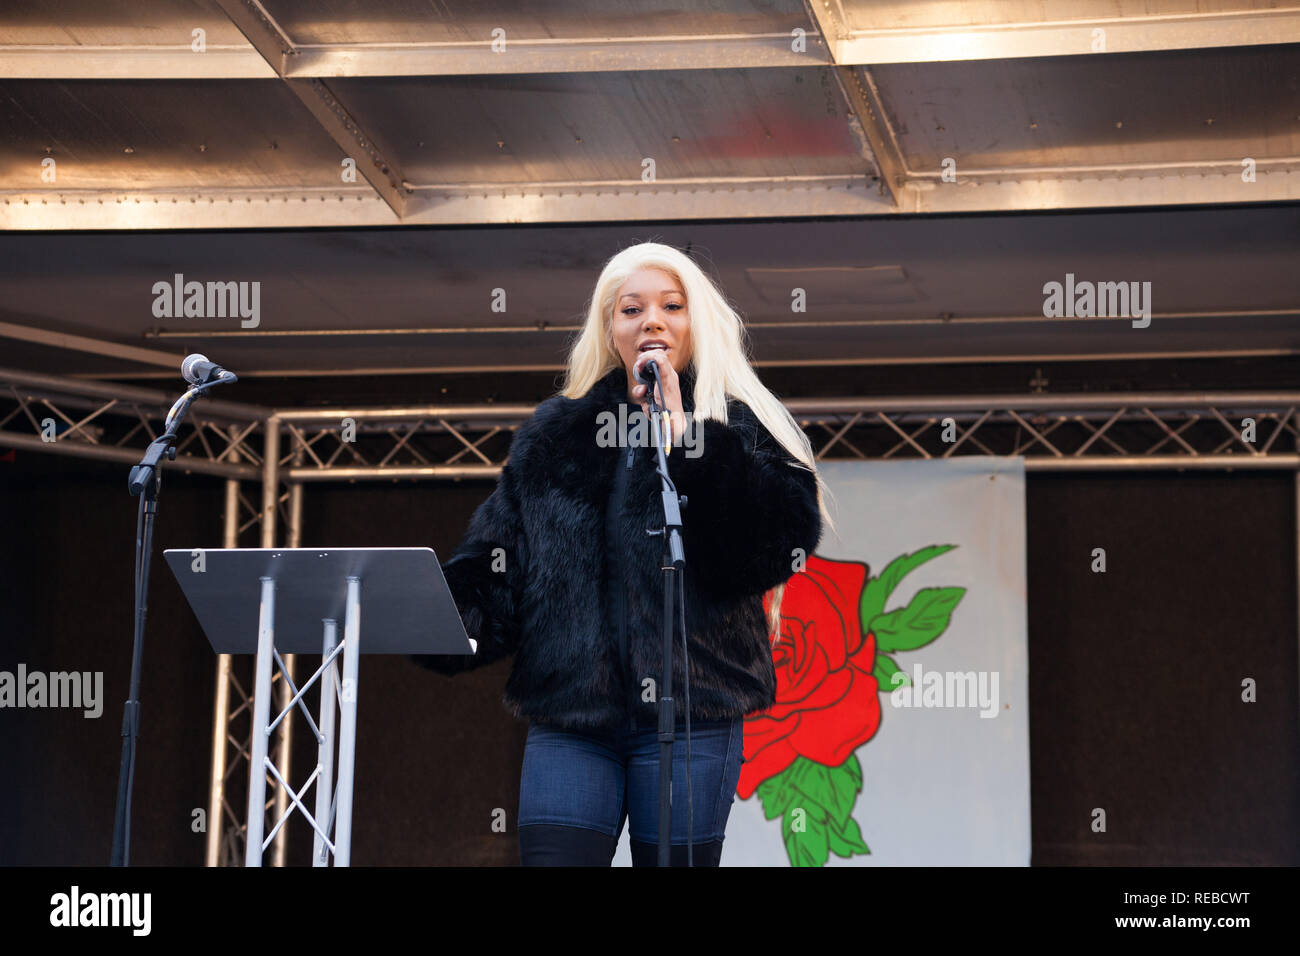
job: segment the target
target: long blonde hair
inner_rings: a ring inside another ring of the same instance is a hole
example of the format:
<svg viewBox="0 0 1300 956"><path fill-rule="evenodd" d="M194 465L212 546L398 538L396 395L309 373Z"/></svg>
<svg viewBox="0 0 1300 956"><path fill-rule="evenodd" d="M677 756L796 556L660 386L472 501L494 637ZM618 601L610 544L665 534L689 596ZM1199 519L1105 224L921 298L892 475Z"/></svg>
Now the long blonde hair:
<svg viewBox="0 0 1300 956"><path fill-rule="evenodd" d="M675 277L683 288L690 317L690 333L695 380L693 418L698 422L711 419L727 423L727 400L730 395L747 405L767 430L796 461L790 465L811 470L816 480L818 508L827 529L834 526L825 504L829 491L817 470L811 443L785 406L762 383L751 365L749 340L739 316L714 283L693 260L674 247L654 242L645 242L623 249L608 261L597 279L583 328L570 350L561 396L579 398L610 371L623 365L613 342L613 314L618 291L631 276L644 269L659 269ZM768 613L769 638L777 637L784 586L774 587Z"/></svg>

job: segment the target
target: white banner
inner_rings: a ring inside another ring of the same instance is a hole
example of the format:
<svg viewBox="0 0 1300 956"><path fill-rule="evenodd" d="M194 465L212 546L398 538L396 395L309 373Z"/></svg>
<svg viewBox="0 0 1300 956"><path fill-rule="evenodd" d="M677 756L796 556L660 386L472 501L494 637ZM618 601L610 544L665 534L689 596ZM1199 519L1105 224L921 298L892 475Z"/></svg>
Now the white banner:
<svg viewBox="0 0 1300 956"><path fill-rule="evenodd" d="M777 647L778 701L768 714L745 722L745 765L723 845L723 865L1029 865L1030 849L1024 459L974 456L941 460L823 463L819 467L832 492L836 533L826 532L818 550L787 586ZM630 863L625 829L615 863Z"/></svg>

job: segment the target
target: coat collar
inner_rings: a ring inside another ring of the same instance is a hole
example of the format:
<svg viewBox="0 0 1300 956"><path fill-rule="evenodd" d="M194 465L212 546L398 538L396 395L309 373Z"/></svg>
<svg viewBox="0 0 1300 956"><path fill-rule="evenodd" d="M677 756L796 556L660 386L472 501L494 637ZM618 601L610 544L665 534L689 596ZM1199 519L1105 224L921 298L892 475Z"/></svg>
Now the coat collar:
<svg viewBox="0 0 1300 956"><path fill-rule="evenodd" d="M574 399L556 395L540 404L533 417L517 431L510 448L509 461L522 490L543 499L560 488L570 499L591 506L598 514L605 506L617 456L598 441L597 434L602 426L600 413L612 411L616 414L620 404L628 405L626 372L620 365L606 371L586 393ZM695 378L693 368L680 376L685 411L693 411Z"/></svg>

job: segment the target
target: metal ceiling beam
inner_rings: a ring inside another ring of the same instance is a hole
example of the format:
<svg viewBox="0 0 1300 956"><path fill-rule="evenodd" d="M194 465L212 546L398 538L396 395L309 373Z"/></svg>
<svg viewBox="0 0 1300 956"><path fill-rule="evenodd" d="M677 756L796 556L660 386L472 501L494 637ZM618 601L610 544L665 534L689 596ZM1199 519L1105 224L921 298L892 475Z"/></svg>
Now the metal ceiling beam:
<svg viewBox="0 0 1300 956"><path fill-rule="evenodd" d="M888 124L879 98L864 70L842 65L838 55L842 40L851 34L843 15L844 11L840 4L831 0L804 0L805 10L816 25L823 45L829 47L833 64L832 72L841 94L849 109L852 131L859 144L859 154L876 169L878 186L882 194L886 194L895 209L899 204L899 190L903 183L906 170L901 149Z"/></svg>
<svg viewBox="0 0 1300 956"><path fill-rule="evenodd" d="M100 383L70 376L58 376L18 369L0 367L0 385L33 388L52 393L79 396L103 400L113 400L166 410L175 400L178 393L158 391L111 382ZM229 401L205 395L199 406L202 417L244 422L265 420L271 413L270 409L259 405ZM123 373L117 372L112 377L123 378ZM179 368L171 374L179 378Z"/></svg>
<svg viewBox="0 0 1300 956"><path fill-rule="evenodd" d="M907 168L877 98L869 95L869 77L853 68L855 81L841 84L858 117L867 143L862 154L879 167L884 189L861 175L827 175L569 183L468 183L437 185L404 184L401 195L420 195L420 204L408 204L377 171L387 199L364 186L321 189L246 190L212 189L0 191L0 230L83 230L289 228L649 221L933 214L1300 201L1300 156L1257 159L1255 182L1244 182L1238 161L1103 165L958 170L955 182L942 182L939 171ZM387 197L405 210L399 222ZM357 168L366 171L372 165L360 160Z"/></svg>
<svg viewBox="0 0 1300 956"><path fill-rule="evenodd" d="M332 89L320 79L292 79L285 74L289 63L297 54L292 41L258 0L214 0L231 20L339 147L344 156L355 159L357 169L400 221L407 210L409 192L395 163L380 150L373 138L347 110Z"/></svg>
<svg viewBox="0 0 1300 956"><path fill-rule="evenodd" d="M289 77L482 75L570 73L700 69L748 69L826 65L830 53L816 34L806 34L800 50L789 32L768 34L621 36L538 39L509 39L503 53L493 51L491 38L464 42L348 45L331 44L299 45L288 66Z"/></svg>
<svg viewBox="0 0 1300 956"><path fill-rule="evenodd" d="M153 349L142 348L85 336L62 333L8 322L0 321L0 337L30 342L61 349L84 352L171 369L175 374L179 374L180 363L184 356Z"/></svg>
<svg viewBox="0 0 1300 956"><path fill-rule="evenodd" d="M311 338L328 339L378 337L417 337L451 335L545 334L581 332L583 324L540 324L500 326L295 328L291 329L149 329L143 334L148 339L223 340L286 338ZM1040 312L1036 314L970 315L880 315L861 318L745 321L744 328L751 333L774 329L866 328L910 326L938 326L948 328L967 325L1060 324L1095 324L1100 319L1086 316L1047 318ZM1193 319L1300 318L1300 303L1291 308L1157 311L1151 313L1152 322Z"/></svg>
<svg viewBox="0 0 1300 956"><path fill-rule="evenodd" d="M46 442L39 437L0 431L0 446L34 452L49 453L81 458L125 464L139 464L142 452L136 448L131 449L90 445L79 442ZM250 465L214 461L198 456L181 454L167 466L168 472L194 473L246 480L256 480L260 475L260 469Z"/></svg>
<svg viewBox="0 0 1300 956"><path fill-rule="evenodd" d="M965 355L940 354L893 357L755 360L750 364L760 368L831 368L966 364L992 365L1014 363L1085 362L1132 360L1139 361L1168 360L1261 358L1300 355L1300 348L1178 350L1155 350L1140 352L1047 353L1014 354L1000 353ZM566 368L561 361L542 364L490 365L390 366L334 368L280 368L240 371L240 376L245 379L264 378L387 376L443 374L505 374L530 372L562 372ZM142 380L168 377L167 373L131 373L128 377L119 372L107 373L81 373L71 376L82 381L114 380L125 377Z"/></svg>
<svg viewBox="0 0 1300 956"><path fill-rule="evenodd" d="M250 45L230 46L207 45L203 54L196 53L189 44L170 46L134 44L124 45L34 44L26 46L0 46L0 76L12 79L94 79L270 79L276 76L274 69Z"/></svg>
<svg viewBox="0 0 1300 956"><path fill-rule="evenodd" d="M395 223L391 206L368 189L295 189L251 191L223 189L0 191L0 230L62 230L293 228L555 222L604 222L878 215L897 211L897 207L859 174L675 180L591 182L582 187L561 183L485 183L409 187L421 199L417 205L393 196L404 208L403 218Z"/></svg>
<svg viewBox="0 0 1300 956"><path fill-rule="evenodd" d="M1144 392L968 394L828 397L782 399L783 403L793 416L876 412L945 413L992 410L1071 411L1100 414L1122 408L1135 407L1182 410L1215 407L1233 409L1293 408L1300 405L1300 391L1186 391L1175 392L1151 391ZM402 421L418 419L483 420L526 419L535 411L536 405L480 403L459 405L406 405L355 407L278 408L272 414L283 422L334 424L348 417L360 421Z"/></svg>
<svg viewBox="0 0 1300 956"><path fill-rule="evenodd" d="M532 415L537 406L524 404L489 403L477 405L399 405L384 408L370 407L282 408L275 410L274 416L284 423L336 423L350 417L359 422L406 421L414 419L450 419L454 421L483 421L512 420L521 421Z"/></svg>
<svg viewBox="0 0 1300 956"><path fill-rule="evenodd" d="M994 212L1014 210L1300 200L1300 156L1273 157L1254 160L1255 180L1243 182L1241 159L1207 162L1085 164L1049 167L962 168L953 182L943 182L943 170L911 170L867 64L994 57L912 55L899 59L896 51L874 50L860 44L865 33L851 29L843 6L834 0L805 0L805 6L832 52L836 80L866 142L861 154L876 166L882 184L902 213ZM1204 42L1192 46L1230 46L1251 36L1256 43L1300 42L1300 7L1290 11L1253 11L1216 15L1142 17L1135 35L1148 38L1158 35L1192 35L1186 24L1195 24ZM1130 22L1130 18L1057 24L1064 29L1106 29L1098 24ZM879 35L942 35L947 28L928 30L880 30ZM979 29L1013 35L1027 25L1013 24ZM1237 31L1216 32L1221 20L1233 24ZM1131 46L1127 49L1173 49L1162 45ZM1005 53L1009 56L1042 56L1049 52ZM1114 45L1097 52L1121 52Z"/></svg>
<svg viewBox="0 0 1300 956"><path fill-rule="evenodd" d="M850 217L904 213L936 214L1300 201L1300 159L1283 157L1258 161L1255 182L1242 182L1240 167L1231 162L1167 172L1136 167L1090 167L1068 174L1064 170L976 170L969 176L961 169L955 182L943 183L935 173L909 171L896 189L899 203L859 176L749 178L741 182L615 182L578 189L541 183L413 186L412 191L430 199L417 208L407 207L404 218L394 223L392 207L367 189L326 191L293 189L246 194L236 190L0 192L0 230L67 230L289 228L598 222L771 218ZM893 186L899 171L886 162L884 178Z"/></svg>
<svg viewBox="0 0 1300 956"><path fill-rule="evenodd" d="M807 0L806 9L816 29L807 32L802 49L795 49L791 34L610 36L509 39L505 54L493 51L491 37L461 42L294 44L284 31L278 31L288 48L268 59L255 47L211 46L199 56L186 44L59 45L0 46L0 77L31 79L329 78L333 77L538 74L648 70L777 68L834 62L843 65L1014 58L1210 48L1300 42L1300 7L1208 12L1099 17L1066 20L853 29L841 15L845 8L835 0ZM217 0L220 8L241 7L258 21L271 19L262 4L243 0Z"/></svg>
<svg viewBox="0 0 1300 956"><path fill-rule="evenodd" d="M949 24L934 27L856 29L839 19L837 0L808 0L811 10L828 41L835 63L849 65L1089 55L1262 45L1300 42L1300 7L1088 18L1056 21L1032 21L981 25ZM870 6L850 7L850 20L855 9L869 18Z"/></svg>
<svg viewBox="0 0 1300 956"><path fill-rule="evenodd" d="M833 72L841 93L850 108L855 134L862 143L860 153L876 168L880 189L888 194L895 207L899 206L907 171L903 153L884 112L883 103L865 67L835 66Z"/></svg>
<svg viewBox="0 0 1300 956"><path fill-rule="evenodd" d="M1257 458L1240 455L1208 455L1196 457L1175 455L1157 455L1067 458L1043 457L1025 457L1024 464L1026 471L1047 473L1069 471L1092 472L1170 470L1215 471L1225 470L1260 471L1291 470L1300 468L1300 454L1284 453ZM466 479L493 480L500 474L501 466L402 466L382 469L359 467L342 467L325 470L306 468L291 468L287 470L287 480L294 482L375 481L395 481L401 479L461 480Z"/></svg>
<svg viewBox="0 0 1300 956"><path fill-rule="evenodd" d="M134 44L115 46L52 45L0 46L0 76L21 79L213 79L276 78L302 79L339 77L543 74L700 69L753 69L826 65L831 57L817 33L810 30L798 50L791 33L596 37L509 40L505 53L493 52L491 38L462 42L346 44L290 44L283 56L277 53L268 61L255 47L208 47L202 56L185 45L170 46Z"/></svg>
<svg viewBox="0 0 1300 956"><path fill-rule="evenodd" d="M951 213L1062 209L1109 208L1202 204L1209 205L1300 201L1300 157L1258 159L1254 182L1243 181L1241 162L1234 160L1216 164L1184 164L1184 168L1165 170L1118 164L1104 170L1092 168L977 170L969 176L959 167L955 182L942 182L939 172L910 173L900 192L900 213Z"/></svg>

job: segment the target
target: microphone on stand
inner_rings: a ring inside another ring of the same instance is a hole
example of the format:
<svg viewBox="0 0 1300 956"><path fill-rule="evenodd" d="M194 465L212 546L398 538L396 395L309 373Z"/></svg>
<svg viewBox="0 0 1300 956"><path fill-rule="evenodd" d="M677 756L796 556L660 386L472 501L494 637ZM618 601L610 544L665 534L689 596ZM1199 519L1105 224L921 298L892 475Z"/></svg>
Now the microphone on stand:
<svg viewBox="0 0 1300 956"><path fill-rule="evenodd" d="M680 626L685 687L685 720L687 799L687 866L693 866L693 797L690 786L691 742L689 662L685 618L685 560L681 513L687 499L678 494L666 468L669 447L657 446L657 474L661 481L660 497L665 523L661 530L647 532L662 536L664 549L661 567L664 573L663 668L664 681L659 698L659 816L657 861L659 866L669 866L670 860L673 778L673 751L675 736L675 704L672 686L674 628ZM666 408L660 408L655 399L655 387L661 385L657 363L648 359L636 371L637 382L647 386L647 396L655 444L659 445L658 416L663 414L665 434L671 435L671 418Z"/></svg>
<svg viewBox="0 0 1300 956"><path fill-rule="evenodd" d="M653 361L647 361L642 363L638 369L636 377L639 384L653 385L658 379L658 372L657 363Z"/></svg>
<svg viewBox="0 0 1300 956"><path fill-rule="evenodd" d="M656 385L660 385L660 391L662 391L657 363L651 360L642 363L636 374L636 379L639 384L647 385L646 399L652 415L658 410L659 406L656 400Z"/></svg>
<svg viewBox="0 0 1300 956"><path fill-rule="evenodd" d="M133 648L128 699L125 703L121 734L122 748L110 865L117 867L130 865L131 813L137 749L141 720L140 687L154 523L161 486L161 462L175 460L178 431L190 405L214 386L236 381L236 375L211 362L203 355L194 352L183 360L180 373L191 386L172 406L166 416L164 433L150 443L140 463L132 468L128 478L128 489L131 495L139 497L134 568L135 583L133 629Z"/></svg>
<svg viewBox="0 0 1300 956"><path fill-rule="evenodd" d="M175 419L179 424L179 418L195 399L205 394L208 389L216 385L237 382L237 375L211 362L201 353L192 353L183 360L181 368L182 377L193 386L183 394L170 409L164 423L169 429ZM174 458L174 449L169 454L169 458ZM133 489L132 494L138 493Z"/></svg>
<svg viewBox="0 0 1300 956"><path fill-rule="evenodd" d="M671 418L667 409L660 405L656 400L656 385L662 394L662 388L657 363L653 361L646 361L637 369L636 378L639 383L647 386L646 398L648 405L650 419L662 428L664 436L671 436ZM660 425L660 415L663 420ZM671 437L667 440L671 443Z"/></svg>
<svg viewBox="0 0 1300 956"><path fill-rule="evenodd" d="M191 353L182 362L181 373L184 379L194 385L203 385L215 380L221 383L231 383L237 381L236 375L210 361L203 355L199 353Z"/></svg>

